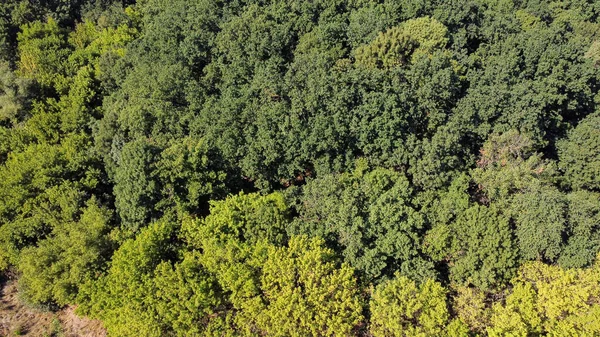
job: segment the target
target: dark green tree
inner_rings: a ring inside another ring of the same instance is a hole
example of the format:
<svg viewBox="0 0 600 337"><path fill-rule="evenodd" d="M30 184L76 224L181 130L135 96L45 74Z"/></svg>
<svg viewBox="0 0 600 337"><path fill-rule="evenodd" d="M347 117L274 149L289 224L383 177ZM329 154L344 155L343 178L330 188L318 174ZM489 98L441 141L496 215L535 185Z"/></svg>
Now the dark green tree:
<svg viewBox="0 0 600 337"><path fill-rule="evenodd" d="M450 253L450 279L460 284L470 284L483 289L487 289L501 285L509 280L513 276L519 261L519 250L514 241L508 218L504 216L494 207L489 207L474 205L458 216L450 227L452 241Z"/></svg>
<svg viewBox="0 0 600 337"><path fill-rule="evenodd" d="M574 129L569 132L568 137L560 142L558 150L559 156L559 166L565 175L565 179L572 188L586 188L592 190L600 190L600 156L598 149L600 146L600 113L593 113L584 118Z"/></svg>
<svg viewBox="0 0 600 337"><path fill-rule="evenodd" d="M567 219L568 223L567 232L568 239L558 260L558 263L565 268L580 268L590 265L595 260L600 248L599 242L600 238L600 194L582 190L567 195L568 207L568 214Z"/></svg>
<svg viewBox="0 0 600 337"><path fill-rule="evenodd" d="M291 225L291 232L322 237L326 239L327 244L338 252L348 264L356 268L366 282L378 282L387 277L391 277L396 270L401 270L406 275L419 281L435 275L432 263L421 254L420 245L424 227L423 215L418 212L410 201L414 194L409 182L404 175L390 170L380 169L369 170L363 161L359 161L355 172L336 175L326 175L310 181L303 187L297 201L299 216Z"/></svg>

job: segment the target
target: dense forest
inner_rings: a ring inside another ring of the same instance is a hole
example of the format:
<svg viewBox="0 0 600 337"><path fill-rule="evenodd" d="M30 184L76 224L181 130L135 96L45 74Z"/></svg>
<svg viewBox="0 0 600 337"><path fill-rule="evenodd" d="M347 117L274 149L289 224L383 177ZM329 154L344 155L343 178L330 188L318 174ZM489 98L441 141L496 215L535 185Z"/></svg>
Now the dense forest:
<svg viewBox="0 0 600 337"><path fill-rule="evenodd" d="M17 280L22 301L53 310L75 304L79 315L101 320L110 336L420 336L600 336L600 1L584 0L2 0L0 12L0 278Z"/></svg>

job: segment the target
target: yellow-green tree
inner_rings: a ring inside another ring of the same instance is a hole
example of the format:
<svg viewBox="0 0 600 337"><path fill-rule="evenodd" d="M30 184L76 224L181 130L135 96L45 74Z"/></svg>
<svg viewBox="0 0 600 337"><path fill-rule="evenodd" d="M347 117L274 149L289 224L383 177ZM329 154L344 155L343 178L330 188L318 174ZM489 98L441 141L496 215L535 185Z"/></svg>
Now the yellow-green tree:
<svg viewBox="0 0 600 337"><path fill-rule="evenodd" d="M484 291L472 287L458 286L453 298L452 308L458 318L468 326L472 331L481 332L489 325L490 311L487 305Z"/></svg>
<svg viewBox="0 0 600 337"><path fill-rule="evenodd" d="M352 268L344 264L339 266L332 250L325 247L322 239L295 236L288 241L284 231L287 223L287 207L281 194L275 193L264 196L257 194L243 194L232 196L225 200L212 203L211 214L200 220L187 219L183 224L182 233L185 241L202 252L200 259L202 264L215 278L234 310L233 324L242 335L294 336L349 336L362 319L362 308L358 296L360 291Z"/></svg>
<svg viewBox="0 0 600 337"><path fill-rule="evenodd" d="M374 337L404 337L413 336L417 337L438 336L443 335L445 326L448 324L449 314L446 301L446 291L439 283L429 279L424 283L419 285L405 277L397 274L394 279L380 285L373 294L370 301L371 321L370 331Z"/></svg>
<svg viewBox="0 0 600 337"><path fill-rule="evenodd" d="M322 240L299 236L291 239L287 247L268 246L259 279L258 294L233 305L240 309L237 319L238 326L249 336L258 334L277 337L292 336L296 337L307 336L350 336L362 319L362 309L358 296L359 292L353 270L348 265L336 266L332 251L324 247Z"/></svg>
<svg viewBox="0 0 600 337"><path fill-rule="evenodd" d="M520 269L518 275L513 281L514 286L504 303L495 303L490 326L487 330L490 336L526 336L537 334L552 336L594 336L600 334L600 324L597 318L600 313L600 266L597 260L594 266L587 269L563 269L557 266L549 265L538 262L527 262Z"/></svg>
<svg viewBox="0 0 600 337"><path fill-rule="evenodd" d="M21 274L19 281L20 290L26 299L35 303L56 303L60 305L66 305L74 302L79 286L95 278L104 265L111 251L113 243L109 238L108 233L110 226L111 212L98 206L95 198L89 200L78 221L64 221L55 227L51 236L43 240L36 246L31 246L22 250L17 267Z"/></svg>
<svg viewBox="0 0 600 337"><path fill-rule="evenodd" d="M417 58L431 53L445 47L448 42L447 33L447 29L443 24L432 18L428 17L420 17L422 18L412 19L407 21L398 26L391 28L385 32L381 32L370 44L359 47L356 51L355 56L357 64L369 67L388 68L406 64Z"/></svg>

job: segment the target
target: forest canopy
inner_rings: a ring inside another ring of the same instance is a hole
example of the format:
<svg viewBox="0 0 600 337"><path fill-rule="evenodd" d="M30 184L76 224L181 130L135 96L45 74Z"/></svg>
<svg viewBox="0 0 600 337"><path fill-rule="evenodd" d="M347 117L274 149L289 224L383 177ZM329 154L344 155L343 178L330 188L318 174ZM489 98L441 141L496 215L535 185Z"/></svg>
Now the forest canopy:
<svg viewBox="0 0 600 337"><path fill-rule="evenodd" d="M15 279L24 302L56 309L75 304L78 314L100 320L110 336L449 336L600 336L600 2L592 0L308 0L4 0L0 5L0 281Z"/></svg>

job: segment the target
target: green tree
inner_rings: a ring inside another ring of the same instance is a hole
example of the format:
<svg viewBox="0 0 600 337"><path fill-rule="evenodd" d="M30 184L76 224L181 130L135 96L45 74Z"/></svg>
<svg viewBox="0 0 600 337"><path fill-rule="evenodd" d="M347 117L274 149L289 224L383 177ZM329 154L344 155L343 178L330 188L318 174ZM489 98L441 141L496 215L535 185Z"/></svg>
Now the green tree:
<svg viewBox="0 0 600 337"><path fill-rule="evenodd" d="M185 218L182 224L181 236L190 248L197 249L203 252L201 263L211 272L215 274L223 289L227 290L230 301L236 303L256 294L259 285L258 277L262 262L253 258L265 253L267 243L283 244L286 240L285 228L288 222L287 218L288 208L282 195L278 193L263 196L256 194L241 194L230 197L222 201L215 201L211 203L210 214L203 219Z"/></svg>
<svg viewBox="0 0 600 337"><path fill-rule="evenodd" d="M363 335L467 336L599 336L598 266L599 234L598 134L600 2L585 0L554 1L470 0L313 0L225 1L195 0L3 0L0 5L0 272L18 276L23 297L37 303L78 304L81 312L102 320L111 336ZM435 279L450 286L447 293Z"/></svg>
<svg viewBox="0 0 600 337"><path fill-rule="evenodd" d="M122 222L123 228L133 233L143 226L150 218L155 204L158 198L158 189L157 182L152 179L152 165L157 151L153 144L145 140L138 140L124 145L120 155L119 165L115 173L115 186L114 191L115 201L115 205Z"/></svg>
<svg viewBox="0 0 600 337"><path fill-rule="evenodd" d="M515 335L516 336L526 336L530 334L539 334L541 329L541 319L536 309L536 296L535 292L530 284L516 284L512 290L504 305L496 304L493 309L493 314L491 320L491 326L487 330L488 335L492 337L497 336Z"/></svg>
<svg viewBox="0 0 600 337"><path fill-rule="evenodd" d="M175 205L183 211L190 212L206 211L208 200L223 196L230 186L235 185L228 178L229 171L222 159L214 148L209 147L202 139L195 139L190 137L179 141L175 141L160 153L160 158L156 164L156 169L153 175L160 181L162 198L157 207L162 209Z"/></svg>
<svg viewBox="0 0 600 337"><path fill-rule="evenodd" d="M597 150L600 145L600 113L594 113L581 120L577 126L569 132L568 137L558 143L559 163L559 167L563 170L566 181L574 188L586 188L592 190L600 190L600 156Z"/></svg>
<svg viewBox="0 0 600 337"><path fill-rule="evenodd" d="M182 261L172 265L168 262L161 262L156 268L153 281L156 297L152 305L156 307L156 313L160 318L161 323L166 326L178 336L200 336L204 334L208 326L214 321L219 319L219 308L223 303L223 296L214 276L210 275L201 264L198 254L191 252L185 252Z"/></svg>
<svg viewBox="0 0 600 337"><path fill-rule="evenodd" d="M292 237L286 246L281 247L268 242L284 244L287 207L281 194L276 193L270 195L242 194L212 204L210 215L200 221L189 219L183 223L182 232L185 240L202 252L200 259L202 264L216 279L235 311L234 324L239 332L245 335L265 334L275 336L316 336L349 335L362 319L357 285L353 269L346 265L339 268L332 250L325 248L321 238Z"/></svg>
<svg viewBox="0 0 600 337"><path fill-rule="evenodd" d="M463 322L468 326L470 330L479 333L485 331L485 329L489 324L491 313L491 311L486 302L486 297L484 292L474 288L459 286L453 296L452 310L456 313L461 322Z"/></svg>
<svg viewBox="0 0 600 337"><path fill-rule="evenodd" d="M80 208L83 208L86 200L86 193L96 188L100 179L100 174L94 167L90 159L81 149L86 147L85 138L78 137L63 140L64 145L32 145L19 152L11 152L6 162L0 168L0 240L2 247L0 251L0 271L17 263L20 249L35 243L64 222L76 221Z"/></svg>
<svg viewBox="0 0 600 337"><path fill-rule="evenodd" d="M4 77L2 100L3 110L2 149L3 163L1 168L3 199L0 203L0 234L2 245L0 270L13 266L24 275L22 285L27 296L33 301L66 304L72 301L81 282L103 266L103 261L109 257L113 248L106 236L109 226L107 205L112 204L112 195L99 158L91 149L90 132L99 112L98 102L101 98L101 86L98 78L100 57L103 53L114 52L132 40L132 33L126 25L101 31L91 22L77 24L74 31L61 25L50 16L45 22L37 21L24 24L18 38L20 60L16 74L25 78L20 79L9 74ZM99 208L96 220L90 219L94 210L86 205L92 200ZM35 97L26 91L31 82L42 90L35 91ZM83 235L87 235L96 243L87 242Z"/></svg>
<svg viewBox="0 0 600 337"><path fill-rule="evenodd" d="M192 331L202 331L202 320L208 317L211 307L218 305L218 301L211 277L200 268L193 255L186 255L181 264L177 263L173 267L170 261L176 258L178 248L174 241L176 225L166 219L162 219L145 228L133 239L126 240L114 254L108 271L96 281L84 283L76 301L80 303L79 312L102 320L109 333L115 336L159 336L176 331L178 335L185 335L185 329Z"/></svg>
<svg viewBox="0 0 600 337"><path fill-rule="evenodd" d="M55 86L60 89L64 89L63 84L64 84L66 61L70 52L67 42L65 30L60 28L57 22L50 17L46 23L37 21L23 27L18 39L19 45L19 72L23 77L33 79L39 82L41 85L52 88Z"/></svg>
<svg viewBox="0 0 600 337"><path fill-rule="evenodd" d="M30 81L18 77L10 68L9 64L6 62L0 62L0 123L7 125L13 125L23 120L31 103L32 85Z"/></svg>
<svg viewBox="0 0 600 337"><path fill-rule="evenodd" d="M358 166L353 173L325 175L310 181L303 187L297 200L299 215L290 228L293 233L324 237L329 246L339 252L347 263L356 268L366 282L378 282L393 275L394 271L400 270L413 279L422 280L435 275L433 264L422 255L419 249L424 226L424 219L411 203L414 193L408 179L401 173L381 168L369 170L364 161L359 161Z"/></svg>
<svg viewBox="0 0 600 337"><path fill-rule="evenodd" d="M568 228L567 232L569 237L557 262L564 268L583 267L590 265L596 257L600 248L599 242L600 238L600 195L597 193L580 190L567 195L568 205Z"/></svg>
<svg viewBox="0 0 600 337"><path fill-rule="evenodd" d="M512 277L519 259L518 250L513 240L509 219L504 216L494 207L489 207L474 205L458 216L455 222L451 224L450 230L454 235L452 239L450 275L451 279L460 284L472 284L483 289L498 286Z"/></svg>
<svg viewBox="0 0 600 337"><path fill-rule="evenodd" d="M384 33L382 32L368 45L359 47L356 51L356 63L370 67L388 68L403 65L425 55L429 54L435 50L444 48L448 42L447 36L447 28L436 20L429 17L423 17L406 21L399 26L391 28Z"/></svg>
<svg viewBox="0 0 600 337"><path fill-rule="evenodd" d="M94 199L90 199L78 220L74 222L61 223L53 229L52 234L34 246L23 249L20 255L18 269L21 273L19 280L20 290L27 299L35 303L55 303L59 305L66 305L73 302L77 294L78 287L87 281L94 279L103 268L112 250L112 244L107 234L110 228L110 212L99 207Z"/></svg>
<svg viewBox="0 0 600 337"><path fill-rule="evenodd" d="M513 281L514 287L505 304L498 303L494 305L491 326L487 329L489 336L524 335L537 334L551 336L563 336L567 335L580 336L595 335L600 332L600 326L595 318L600 311L600 305L598 301L600 293L599 281L600 277L597 263L589 269L562 269L557 266L546 265L539 262L530 262L524 264L520 269L518 275Z"/></svg>
<svg viewBox="0 0 600 337"><path fill-rule="evenodd" d="M470 70L466 78L470 84L469 90L457 106L453 118L468 126L469 139L475 140L472 144L478 144L493 132L500 133L515 129L530 137L536 149L552 147L561 134L568 130L570 123L578 120L593 111L595 90L589 86L594 80L594 67L584 55L592 41L595 24L593 19L585 23L591 30L572 29L580 23L567 22L563 19L557 19L558 15L569 16L571 21L578 15L569 15L558 6L554 9L523 8L543 23L524 30L520 27L523 22L517 17L515 5L507 2L498 2L481 6L482 18L480 25L484 43L477 44L477 51L468 55ZM538 3L540 7L548 7L546 3ZM522 7L536 6L528 3Z"/></svg>
<svg viewBox="0 0 600 337"><path fill-rule="evenodd" d="M567 230L567 223L566 219L567 205L564 195L557 188L535 186L526 192L515 196L511 211L515 220L516 234L518 240L519 250L523 258L530 260L542 258L553 261L559 256L563 248L563 239Z"/></svg>
<svg viewBox="0 0 600 337"><path fill-rule="evenodd" d="M350 336L362 318L357 286L352 269L346 265L336 268L331 250L324 248L322 240L303 237L294 237L289 241L289 246L280 248L272 247L267 248L264 266L260 273L260 285L258 294L241 303L232 303L242 309L237 318L240 328L251 336L258 333L274 336Z"/></svg>
<svg viewBox="0 0 600 337"><path fill-rule="evenodd" d="M351 12L349 16L348 31L348 39L352 47L357 47L363 44L366 44L374 40L379 32L385 31L387 27L391 26L394 21L393 19L394 14L392 6L388 3L384 4L372 4L360 6Z"/></svg>
<svg viewBox="0 0 600 337"><path fill-rule="evenodd" d="M524 192L532 185L541 184L546 186L548 182L552 182L556 173L555 165L550 161L543 159L541 154L535 152L533 142L530 137L522 134L515 130L511 130L500 134L491 134L480 150L480 156L477 162L477 168L473 171L472 175L479 188L488 201L493 201L504 207L510 205L513 196L520 192Z"/></svg>
<svg viewBox="0 0 600 337"><path fill-rule="evenodd" d="M450 226L453 221L471 207L471 197L469 190L471 179L467 174L463 174L452 181L447 190L423 192L417 196L416 201L421 205L421 213L425 214L429 227L424 237L422 245L422 250L435 261L442 261L447 259L451 256L450 248L452 241L451 227Z"/></svg>
<svg viewBox="0 0 600 337"><path fill-rule="evenodd" d="M419 285L405 277L397 274L395 278L378 286L373 294L370 302L371 320L370 332L376 337L427 336L438 336L443 335L444 329L448 322L449 316L446 300L446 290L437 282L429 280Z"/></svg>
<svg viewBox="0 0 600 337"><path fill-rule="evenodd" d="M225 243L229 240L238 240L243 243L252 244L265 240L274 244L280 245L285 243L287 236L285 231L289 220L289 209L282 194L277 192L265 196L255 193L247 194L241 193L227 198L221 201L212 201L209 215L197 223L193 221L185 222L182 229L183 236L191 246L201 248L203 240L217 238L221 243Z"/></svg>

